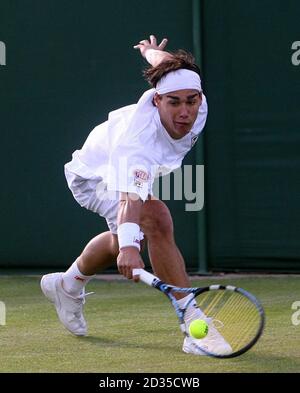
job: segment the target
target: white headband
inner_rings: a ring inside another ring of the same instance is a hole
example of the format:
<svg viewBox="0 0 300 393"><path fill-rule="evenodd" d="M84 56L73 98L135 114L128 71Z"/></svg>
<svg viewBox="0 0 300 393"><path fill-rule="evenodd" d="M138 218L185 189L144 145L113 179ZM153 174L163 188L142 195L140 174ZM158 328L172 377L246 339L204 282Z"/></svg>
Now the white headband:
<svg viewBox="0 0 300 393"><path fill-rule="evenodd" d="M201 80L199 76L196 72L190 70L184 69L180 69L178 70L170 72L163 77L161 79L157 84L156 88L156 92L160 95L179 90L192 89L196 90L200 92L202 91L201 84Z"/></svg>

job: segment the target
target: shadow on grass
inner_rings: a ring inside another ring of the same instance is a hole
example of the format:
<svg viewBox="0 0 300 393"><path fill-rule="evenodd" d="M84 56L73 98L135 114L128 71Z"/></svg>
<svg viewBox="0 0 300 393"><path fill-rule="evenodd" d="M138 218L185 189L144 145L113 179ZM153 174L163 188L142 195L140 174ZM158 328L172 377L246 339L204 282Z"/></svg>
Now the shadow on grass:
<svg viewBox="0 0 300 393"><path fill-rule="evenodd" d="M148 344L143 343L123 341L120 339L111 339L106 337L92 336L79 336L76 338L81 341L96 345L97 346L105 346L105 345L109 346L127 348L140 349L157 350L161 352L163 350L178 352L178 345L161 345L161 343L146 343Z"/></svg>
<svg viewBox="0 0 300 393"><path fill-rule="evenodd" d="M291 358L288 354L284 354L284 349L281 354L273 354L265 352L260 351L250 350L242 355L238 357L231 359L227 359L234 363L237 363L242 366L255 365L257 371L254 371L252 368L250 372L256 372L261 373L261 372L268 373L292 373L300 371L300 359L295 357Z"/></svg>
<svg viewBox="0 0 300 393"><path fill-rule="evenodd" d="M229 359L214 359L217 361L234 363L238 363L248 365L252 365L256 364L257 368L257 372L261 372L260 369L263 368L265 372L291 372L300 371L300 358L294 358L292 359L282 351L282 354L273 354L267 353L253 349L235 358ZM87 336L85 337L78 337L79 340L98 346L106 346L123 348L128 349L135 349L159 351L159 352L164 351L175 354L179 354L180 345L164 345L161 343L144 343L123 341L122 339L115 339L97 336ZM198 359L204 359L201 355Z"/></svg>

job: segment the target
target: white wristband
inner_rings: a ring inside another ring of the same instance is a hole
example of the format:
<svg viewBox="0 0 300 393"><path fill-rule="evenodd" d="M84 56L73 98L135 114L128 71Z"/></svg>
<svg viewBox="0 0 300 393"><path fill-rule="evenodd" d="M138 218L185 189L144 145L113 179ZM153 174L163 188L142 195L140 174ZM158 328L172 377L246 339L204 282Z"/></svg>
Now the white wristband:
<svg viewBox="0 0 300 393"><path fill-rule="evenodd" d="M120 249L124 247L134 246L135 247L140 251L140 242L141 238L140 234L141 234L140 228L138 224L126 222L118 226L117 235L118 233L119 249Z"/></svg>

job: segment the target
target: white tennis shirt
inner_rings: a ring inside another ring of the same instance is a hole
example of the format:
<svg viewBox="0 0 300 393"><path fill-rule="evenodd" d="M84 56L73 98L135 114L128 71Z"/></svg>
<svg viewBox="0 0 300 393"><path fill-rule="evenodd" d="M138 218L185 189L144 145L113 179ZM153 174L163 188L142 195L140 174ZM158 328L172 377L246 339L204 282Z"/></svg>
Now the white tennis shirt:
<svg viewBox="0 0 300 393"><path fill-rule="evenodd" d="M167 174L180 167L185 156L192 148L205 125L207 114L207 103L205 97L202 93L202 103L199 109L198 115L191 131L181 139L173 139L162 125L158 111L156 107L150 121L146 128L135 132L128 126L136 108L136 104L124 107L109 114L109 120L95 127L89 135L81 149L74 152L72 156L72 161L64 165L68 171L87 179L98 179L106 184L109 191L129 192L138 194L143 201L147 200L148 194L153 195L152 188L155 177Z"/></svg>

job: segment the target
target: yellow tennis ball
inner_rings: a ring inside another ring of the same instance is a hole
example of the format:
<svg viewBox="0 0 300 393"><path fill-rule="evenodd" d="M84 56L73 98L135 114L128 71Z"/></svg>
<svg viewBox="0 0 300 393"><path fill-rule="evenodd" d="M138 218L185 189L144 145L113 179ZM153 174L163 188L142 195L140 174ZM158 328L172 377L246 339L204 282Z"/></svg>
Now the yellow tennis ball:
<svg viewBox="0 0 300 393"><path fill-rule="evenodd" d="M189 326L189 332L192 337L197 339L201 339L203 338L207 335L208 331L208 325L205 321L200 319L195 319L197 320L193 320Z"/></svg>

